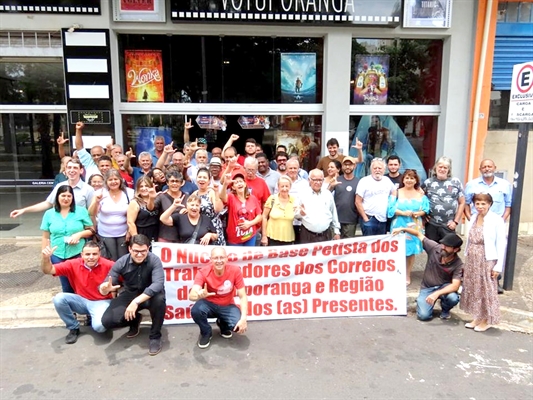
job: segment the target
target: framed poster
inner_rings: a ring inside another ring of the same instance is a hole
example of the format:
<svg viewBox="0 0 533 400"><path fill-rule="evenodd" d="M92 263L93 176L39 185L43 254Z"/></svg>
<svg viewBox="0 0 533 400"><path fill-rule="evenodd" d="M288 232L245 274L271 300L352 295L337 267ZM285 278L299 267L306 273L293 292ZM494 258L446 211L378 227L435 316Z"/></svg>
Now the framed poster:
<svg viewBox="0 0 533 400"><path fill-rule="evenodd" d="M354 99L354 104L377 105L383 105L387 104L388 81L389 59L389 55L356 55L355 60L355 68L356 74L355 78Z"/></svg>
<svg viewBox="0 0 533 400"><path fill-rule="evenodd" d="M281 89L281 103L316 103L316 53L281 53L281 77L280 81Z"/></svg>
<svg viewBox="0 0 533 400"><path fill-rule="evenodd" d="M127 94L128 102L164 102L163 70L162 55L162 50L125 50L125 61Z"/></svg>
<svg viewBox="0 0 533 400"><path fill-rule="evenodd" d="M135 0L113 0L113 17L114 21L124 21L147 22L166 22L165 1L155 0L145 0L141 1Z"/></svg>
<svg viewBox="0 0 533 400"><path fill-rule="evenodd" d="M403 28L450 28L451 26L452 0L404 0L404 9Z"/></svg>

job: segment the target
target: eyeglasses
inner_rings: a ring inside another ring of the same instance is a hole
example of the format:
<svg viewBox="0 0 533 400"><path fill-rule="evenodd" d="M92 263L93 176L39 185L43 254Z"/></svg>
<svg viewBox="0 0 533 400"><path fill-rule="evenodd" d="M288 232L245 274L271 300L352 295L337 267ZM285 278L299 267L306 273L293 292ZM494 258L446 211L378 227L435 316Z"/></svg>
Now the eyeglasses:
<svg viewBox="0 0 533 400"><path fill-rule="evenodd" d="M254 169L246 168L245 171L250 173L254 173L258 170Z"/></svg>
<svg viewBox="0 0 533 400"><path fill-rule="evenodd" d="M315 183L319 183L324 181L324 179L318 178L316 178L316 179L310 178L311 181Z"/></svg>
<svg viewBox="0 0 533 400"><path fill-rule="evenodd" d="M148 250L139 250L131 249L131 250L134 254L141 255L147 254Z"/></svg>
<svg viewBox="0 0 533 400"><path fill-rule="evenodd" d="M179 180L169 180L168 183L171 184L180 184L183 182Z"/></svg>
<svg viewBox="0 0 533 400"><path fill-rule="evenodd" d="M285 163L288 161L285 159L279 159L278 158L277 163Z"/></svg>

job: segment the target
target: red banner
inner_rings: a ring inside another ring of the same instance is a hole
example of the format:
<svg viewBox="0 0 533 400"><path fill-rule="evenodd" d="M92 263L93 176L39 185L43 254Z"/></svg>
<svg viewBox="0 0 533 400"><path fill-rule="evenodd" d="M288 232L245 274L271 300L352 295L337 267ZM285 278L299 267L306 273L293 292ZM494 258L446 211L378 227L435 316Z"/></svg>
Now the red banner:
<svg viewBox="0 0 533 400"><path fill-rule="evenodd" d="M155 11L155 0L120 0L120 11Z"/></svg>
<svg viewBox="0 0 533 400"><path fill-rule="evenodd" d="M136 50L132 51L128 50L125 53L126 83L127 87L128 102L164 102L163 70L162 53L160 50Z"/></svg>

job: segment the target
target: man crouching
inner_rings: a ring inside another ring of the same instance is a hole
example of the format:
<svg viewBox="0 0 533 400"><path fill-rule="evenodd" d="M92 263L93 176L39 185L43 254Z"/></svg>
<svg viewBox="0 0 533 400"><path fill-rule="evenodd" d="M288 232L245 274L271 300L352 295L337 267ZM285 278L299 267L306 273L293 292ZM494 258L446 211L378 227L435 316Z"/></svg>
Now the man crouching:
<svg viewBox="0 0 533 400"><path fill-rule="evenodd" d="M223 338L230 339L234 331L244 335L247 329L247 316L248 304L242 272L239 267L227 264L227 255L225 249L221 247L215 247L211 252L211 264L200 269L195 276L194 283L189 294L189 300L196 302L191 311L192 318L200 328L200 334L197 345L202 349L209 347L212 336L212 329L208 322L208 318L217 318L216 322L220 330L220 334ZM240 300L240 309L234 303L235 289Z"/></svg>

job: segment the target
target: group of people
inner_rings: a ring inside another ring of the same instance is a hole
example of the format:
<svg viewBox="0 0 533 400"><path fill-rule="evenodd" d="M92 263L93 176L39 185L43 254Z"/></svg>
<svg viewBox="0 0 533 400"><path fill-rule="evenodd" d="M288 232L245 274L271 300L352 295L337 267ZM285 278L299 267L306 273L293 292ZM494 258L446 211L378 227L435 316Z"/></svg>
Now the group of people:
<svg viewBox="0 0 533 400"><path fill-rule="evenodd" d="M83 146L83 122L76 125L76 155L62 157L62 177L44 202L11 212L13 218L28 212L46 211L41 227L43 234L43 271L60 276L63 293L53 301L69 329L68 343L76 342L78 329L71 312L90 314L96 331L130 325L129 338L138 335L141 317L138 308L149 308L152 315L150 354L157 354L161 348L160 332L165 306L161 261L149 252L151 241L212 245L221 262L223 246L276 246L307 243L355 237L358 223L364 236L403 232L406 236L406 285L410 284L415 255L427 250L428 259L418 303L419 319L429 319L436 299L441 299L443 319L449 317L449 310L459 302L458 288L463 281L463 307L476 316L471 327L481 330L498 322L497 297L492 295L497 275L502 271L505 242L502 225L509 215L512 190L507 182L494 176L495 166L491 160L483 160L480 169L482 177L464 185L452 175L450 158L442 157L435 164L430 178L421 183L416 170L408 169L401 173L401 159L394 155L385 160L375 157L370 164L370 175L359 179L353 174L357 165L363 161L362 143L356 142L358 158L340 154L338 141L332 137L327 143L328 155L320 159L315 169L308 172L300 168L298 156L287 154L285 145L278 145L273 160L269 160L254 139L246 139L245 154L240 156L233 145L240 137L232 134L223 149L214 148L208 153L205 139L189 142L190 120L185 126L186 145L182 153L160 136L155 138L153 151L139 153L136 167L132 167L133 151L123 152L120 145L95 146L88 152ZM202 276L204 280L192 289L190 300L213 300L215 296L225 294L223 303L233 296L218 291L219 273L216 259L212 259L212 272ZM67 311L59 304L73 294L107 305L103 314L94 318L93 308ZM464 215L473 222L467 245L465 267L457 255L463 241L454 233ZM225 338L235 326L242 334L246 329L246 320L237 319L233 310L231 324L224 318L218 322ZM211 334L208 324L195 319L202 332L197 345L207 347ZM71 270L91 270L95 266L106 272L75 278ZM242 277L230 268L243 307ZM91 279L101 280L97 291L79 289ZM483 281L469 270L481 267L491 266ZM120 283L126 292L111 300ZM202 307L202 318L214 312L212 307ZM140 281L127 283L136 273L143 277ZM99 244L85 241L91 237L99 239ZM480 292L486 295L486 301L479 301Z"/></svg>

